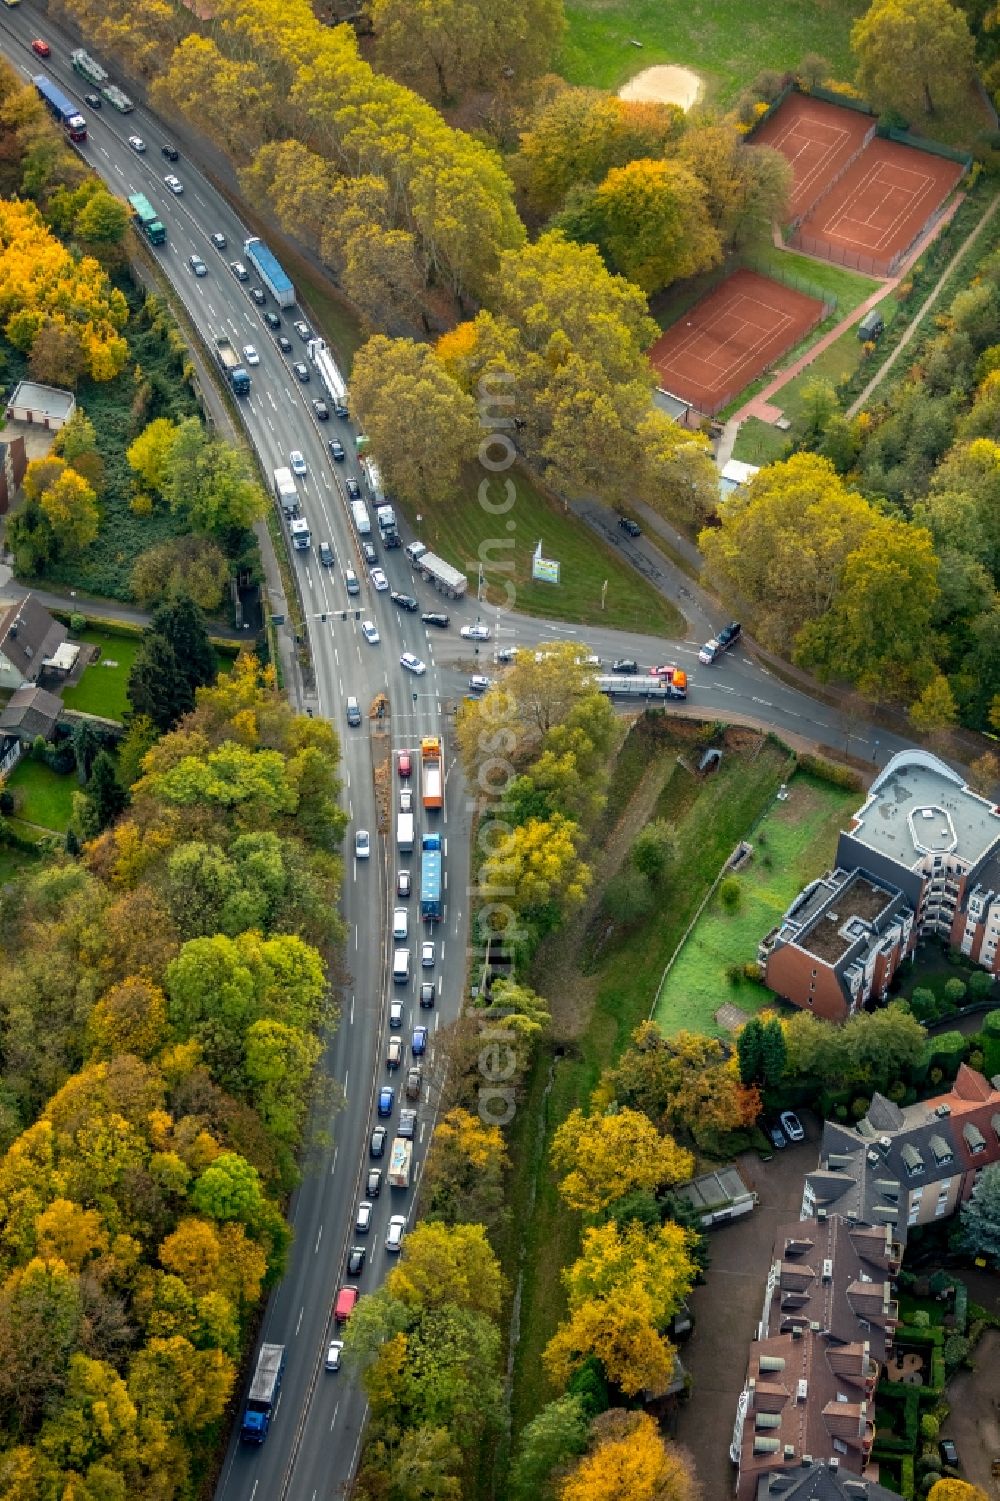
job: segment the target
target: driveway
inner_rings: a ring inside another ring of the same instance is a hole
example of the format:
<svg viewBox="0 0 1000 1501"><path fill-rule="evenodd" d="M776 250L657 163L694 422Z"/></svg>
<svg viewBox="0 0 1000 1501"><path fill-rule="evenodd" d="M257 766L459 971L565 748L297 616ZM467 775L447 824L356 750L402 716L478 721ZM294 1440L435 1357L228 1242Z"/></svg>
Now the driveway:
<svg viewBox="0 0 1000 1501"><path fill-rule="evenodd" d="M976 1370L959 1372L947 1388L946 1396L951 1410L942 1430L944 1436L953 1440L958 1449L961 1471L965 1479L991 1496L995 1494L991 1472L992 1461L1000 1458L1000 1404L996 1375L1000 1368L1000 1332L988 1329L972 1354Z"/></svg>
<svg viewBox="0 0 1000 1501"><path fill-rule="evenodd" d="M705 1285L697 1287L688 1300L695 1318L695 1332L681 1351L681 1358L692 1379L692 1397L679 1408L675 1438L692 1452L705 1495L719 1501L732 1493L736 1475L728 1456L739 1394L743 1389L751 1339L756 1333L775 1234L779 1225L799 1219L804 1173L816 1165L819 1124L800 1112L808 1139L777 1153L765 1164L752 1152L735 1159L745 1182L759 1193L759 1205L749 1216L709 1232L711 1263Z"/></svg>

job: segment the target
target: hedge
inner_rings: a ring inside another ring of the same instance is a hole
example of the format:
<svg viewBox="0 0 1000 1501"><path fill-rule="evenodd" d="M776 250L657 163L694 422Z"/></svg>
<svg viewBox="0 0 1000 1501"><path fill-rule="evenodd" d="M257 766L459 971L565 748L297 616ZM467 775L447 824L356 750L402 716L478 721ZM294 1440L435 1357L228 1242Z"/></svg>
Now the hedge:
<svg viewBox="0 0 1000 1501"><path fill-rule="evenodd" d="M838 788L859 792L863 790L863 783L859 773L846 766L842 766L823 757L810 753L798 755L797 762L798 769Z"/></svg>

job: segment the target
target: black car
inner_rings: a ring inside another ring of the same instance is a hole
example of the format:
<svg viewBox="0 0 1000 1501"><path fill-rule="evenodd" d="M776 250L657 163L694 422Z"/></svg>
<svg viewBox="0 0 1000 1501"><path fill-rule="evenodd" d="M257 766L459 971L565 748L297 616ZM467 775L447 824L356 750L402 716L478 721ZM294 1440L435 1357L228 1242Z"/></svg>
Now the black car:
<svg viewBox="0 0 1000 1501"><path fill-rule="evenodd" d="M300 382L307 383L310 379L310 374L308 366L303 361L293 363L293 370Z"/></svg>
<svg viewBox="0 0 1000 1501"><path fill-rule="evenodd" d="M421 620L426 624L444 628L448 626L450 622L450 618L448 614L441 612L426 612L421 615Z"/></svg>
<svg viewBox="0 0 1000 1501"><path fill-rule="evenodd" d="M264 307L266 301L266 295L262 289L258 287L254 287L250 289L249 294L253 302L258 306Z"/></svg>
<svg viewBox="0 0 1000 1501"><path fill-rule="evenodd" d="M271 310L266 310L263 315L265 323L272 329L277 329L281 327L281 320L279 315Z"/></svg>
<svg viewBox="0 0 1000 1501"><path fill-rule="evenodd" d="M372 1131L370 1141L370 1154L372 1158L381 1158L384 1154L385 1145L387 1134L387 1128L381 1125L376 1125Z"/></svg>
<svg viewBox="0 0 1000 1501"><path fill-rule="evenodd" d="M328 542L321 542L319 546L319 559L321 564L326 567L333 567L335 561L335 557L332 548Z"/></svg>
<svg viewBox="0 0 1000 1501"><path fill-rule="evenodd" d="M220 232L215 232L210 237L213 245L219 252L224 251L227 247L227 239L225 235Z"/></svg>
<svg viewBox="0 0 1000 1501"><path fill-rule="evenodd" d="M424 982L420 984L419 999L419 1006L426 1009L434 1007L435 995L435 987L433 982Z"/></svg>
<svg viewBox="0 0 1000 1501"><path fill-rule="evenodd" d="M635 521L628 517L624 516L620 516L618 525L630 536L634 538L641 536L641 529Z"/></svg>
<svg viewBox="0 0 1000 1501"><path fill-rule="evenodd" d="M345 480L345 485L349 499L354 500L360 500L362 497L359 483L356 478L352 476L348 476Z"/></svg>
<svg viewBox="0 0 1000 1501"><path fill-rule="evenodd" d="M380 1195L382 1176L381 1169L376 1168L372 1168L368 1170L366 1185L366 1194L369 1199L378 1197Z"/></svg>
<svg viewBox="0 0 1000 1501"><path fill-rule="evenodd" d="M785 1136L780 1126L775 1123L767 1126L767 1134L771 1142L775 1149L780 1150L784 1149L787 1144Z"/></svg>
<svg viewBox="0 0 1000 1501"><path fill-rule="evenodd" d="M350 1249L347 1265L347 1276L360 1276L363 1270L366 1258L366 1248L359 1246L355 1246Z"/></svg>
<svg viewBox="0 0 1000 1501"><path fill-rule="evenodd" d="M365 563L370 567L376 565L378 560L378 555L376 550L370 542L366 541L361 544L362 553Z"/></svg>
<svg viewBox="0 0 1000 1501"><path fill-rule="evenodd" d="M638 663L633 659L618 659L612 663L612 672L622 674L635 675L638 671Z"/></svg>
<svg viewBox="0 0 1000 1501"><path fill-rule="evenodd" d="M90 93L85 95L85 103L93 109L101 109L103 102L100 95L95 93Z"/></svg>
<svg viewBox="0 0 1000 1501"><path fill-rule="evenodd" d="M284 354L288 354L292 352L292 346L286 335L280 334L276 337L276 342L279 348Z"/></svg>
<svg viewBox="0 0 1000 1501"><path fill-rule="evenodd" d="M951 1468L957 1468L959 1465L959 1456L955 1443L949 1439L943 1439L939 1441L942 1460L944 1464Z"/></svg>
<svg viewBox="0 0 1000 1501"><path fill-rule="evenodd" d="M741 624L735 621L728 624L724 629L719 632L717 639L720 645L724 649L728 649L736 643L741 637Z"/></svg>
<svg viewBox="0 0 1000 1501"><path fill-rule="evenodd" d="M175 162L179 160L179 151L172 145L164 143L161 147L161 153L165 159Z"/></svg>
<svg viewBox="0 0 1000 1501"><path fill-rule="evenodd" d="M315 415L318 420L323 421L329 420L330 413L326 402L321 399L315 399L312 404Z"/></svg>
<svg viewBox="0 0 1000 1501"><path fill-rule="evenodd" d="M391 595L392 602L399 607L408 611L414 612L419 609L419 604L417 600L411 596L392 590Z"/></svg>
<svg viewBox="0 0 1000 1501"><path fill-rule="evenodd" d="M346 457L346 452L341 442L336 438L330 440L328 444L329 451L332 458L335 462L343 462Z"/></svg>

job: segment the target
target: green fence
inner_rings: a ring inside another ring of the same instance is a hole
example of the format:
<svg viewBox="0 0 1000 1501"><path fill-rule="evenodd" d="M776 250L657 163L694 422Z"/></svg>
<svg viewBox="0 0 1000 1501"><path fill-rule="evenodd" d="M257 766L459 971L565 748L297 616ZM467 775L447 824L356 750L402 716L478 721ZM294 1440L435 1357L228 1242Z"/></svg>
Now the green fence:
<svg viewBox="0 0 1000 1501"><path fill-rule="evenodd" d="M761 275L790 287L824 304L823 318L836 311L838 305L838 296L827 288L821 288L799 272L785 268L775 261L763 262L754 257L753 252L745 252L740 263L747 268Z"/></svg>
<svg viewBox="0 0 1000 1501"><path fill-rule="evenodd" d="M808 89L799 87L798 91L807 97L811 97L873 117L877 113L867 102L818 85Z"/></svg>
<svg viewBox="0 0 1000 1501"><path fill-rule="evenodd" d="M901 144L959 163L967 170L971 167L973 159L971 154L933 140L916 135L906 130L881 124L876 127L876 133L879 137Z"/></svg>

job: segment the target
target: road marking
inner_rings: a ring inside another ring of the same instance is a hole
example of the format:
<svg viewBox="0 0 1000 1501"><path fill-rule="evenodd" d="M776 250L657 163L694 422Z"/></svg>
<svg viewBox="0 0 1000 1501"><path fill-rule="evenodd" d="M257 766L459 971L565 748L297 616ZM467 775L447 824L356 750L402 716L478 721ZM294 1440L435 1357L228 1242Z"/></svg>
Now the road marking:
<svg viewBox="0 0 1000 1501"><path fill-rule="evenodd" d="M337 1159L339 1151L339 1144L335 1149L334 1155L330 1171L332 1176L335 1172L337 1163Z"/></svg>
<svg viewBox="0 0 1000 1501"><path fill-rule="evenodd" d="M355 1014L355 997L353 992L351 996L350 1013L350 1024L354 1024Z"/></svg>
<svg viewBox="0 0 1000 1501"><path fill-rule="evenodd" d="M251 1492L251 1496L250 1501L254 1501L259 1482L256 1478Z"/></svg>
<svg viewBox="0 0 1000 1501"><path fill-rule="evenodd" d="M335 1407L330 1426L330 1430L332 1430L336 1422L339 1409L339 1400Z"/></svg>
<svg viewBox="0 0 1000 1501"><path fill-rule="evenodd" d="M318 1253L323 1233L322 1223L319 1229L314 1248L314 1255Z"/></svg>
<svg viewBox="0 0 1000 1501"><path fill-rule="evenodd" d="M347 1092L347 1086L349 1075L349 1069L345 1071L344 1080L344 1086L345 1099Z"/></svg>
<svg viewBox="0 0 1000 1501"><path fill-rule="evenodd" d="M763 707L774 708L774 705L769 702L754 696L751 701Z"/></svg>
<svg viewBox="0 0 1000 1501"><path fill-rule="evenodd" d="M448 842L446 837L444 840L444 855L447 859L448 851Z"/></svg>
<svg viewBox="0 0 1000 1501"><path fill-rule="evenodd" d="M304 1312L304 1304L300 1309L300 1310L295 1330L296 1337L298 1335L302 1323Z"/></svg>

